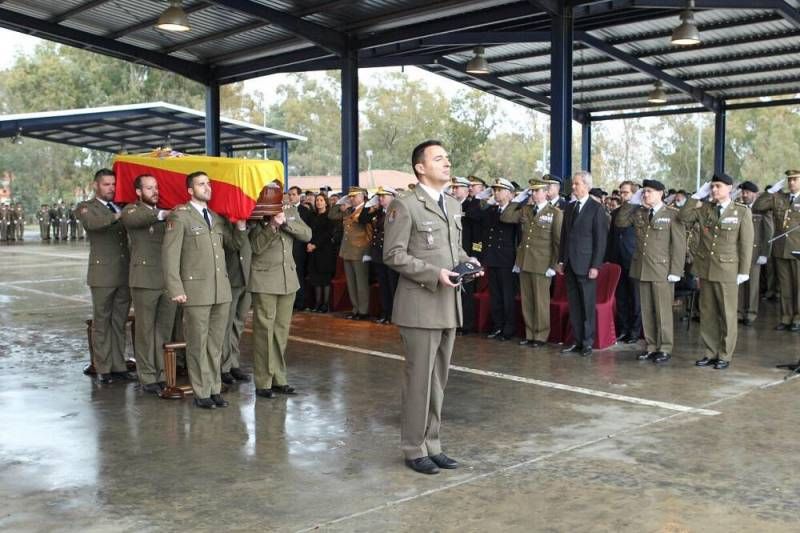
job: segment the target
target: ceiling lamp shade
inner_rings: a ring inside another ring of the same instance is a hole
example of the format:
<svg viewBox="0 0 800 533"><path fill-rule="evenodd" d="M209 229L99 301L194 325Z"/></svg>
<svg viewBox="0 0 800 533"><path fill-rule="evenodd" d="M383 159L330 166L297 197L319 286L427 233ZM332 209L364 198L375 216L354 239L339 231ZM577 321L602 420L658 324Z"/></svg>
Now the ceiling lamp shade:
<svg viewBox="0 0 800 533"><path fill-rule="evenodd" d="M689 8L680 13L681 24L673 30L671 41L673 45L684 46L689 46L698 44L701 42L698 28L694 20L693 12L691 10L694 6L694 0L689 2Z"/></svg>
<svg viewBox="0 0 800 533"><path fill-rule="evenodd" d="M474 50L474 57L467 63L466 72L472 74L489 74L489 66L484 56L484 47L476 47Z"/></svg>
<svg viewBox="0 0 800 533"><path fill-rule="evenodd" d="M667 96L663 88L661 81L655 81L653 90L649 94L648 98L648 102L654 104L665 104L667 101Z"/></svg>
<svg viewBox="0 0 800 533"><path fill-rule="evenodd" d="M156 24L157 28L162 30L176 32L185 32L190 30L188 18L181 4L181 0L170 0L170 6L162 12Z"/></svg>

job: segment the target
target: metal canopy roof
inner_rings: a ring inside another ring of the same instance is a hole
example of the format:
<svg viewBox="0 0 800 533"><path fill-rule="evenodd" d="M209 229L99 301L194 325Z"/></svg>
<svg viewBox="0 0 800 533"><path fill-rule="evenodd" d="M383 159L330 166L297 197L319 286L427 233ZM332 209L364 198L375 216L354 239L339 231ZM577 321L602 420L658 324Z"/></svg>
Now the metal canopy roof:
<svg viewBox="0 0 800 533"><path fill-rule="evenodd" d="M205 153L205 113L163 102L149 103L0 116L0 138L18 135L59 143L116 153L122 151L149 151L168 143L175 150L186 153ZM221 145L228 152L276 146L290 140L306 141L305 137L235 120L220 118Z"/></svg>
<svg viewBox="0 0 800 533"><path fill-rule="evenodd" d="M550 95L550 44L551 16L564 2L543 0L187 0L183 2L193 30L182 34L158 31L153 27L167 0L0 0L0 26L179 73L202 83L228 83L273 73L340 68L342 56L357 54L360 67L414 65L532 108L548 110ZM800 14L797 0L696 0L695 18L702 37L701 45L685 48L670 45L670 36L686 0L572 0L574 23L573 82L574 106L579 118L593 113L648 108L647 96L655 79L663 80L671 105L698 104L713 110L728 100L793 94L800 92ZM463 71L475 45L484 45L492 71L488 76L468 75Z"/></svg>

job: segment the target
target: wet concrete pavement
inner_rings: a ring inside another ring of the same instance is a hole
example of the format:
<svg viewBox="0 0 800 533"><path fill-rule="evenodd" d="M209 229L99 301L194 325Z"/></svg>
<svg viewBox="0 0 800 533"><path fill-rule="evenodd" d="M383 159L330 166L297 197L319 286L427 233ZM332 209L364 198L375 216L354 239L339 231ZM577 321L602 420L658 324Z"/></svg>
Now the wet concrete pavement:
<svg viewBox="0 0 800 533"><path fill-rule="evenodd" d="M700 344L697 323L687 332L679 321L674 361L663 367L636 361L634 346L598 352L590 359L559 356L557 346L539 350L472 337L458 338L444 408L443 437L447 452L464 463L462 468L432 476L417 475L403 466L399 448L399 392L401 343L395 328L345 320L334 315L296 314L288 354L290 381L302 393L291 398L256 399L252 384L234 385L226 395L231 407L210 412L194 408L189 400L169 401L143 394L134 382L101 386L80 372L88 358L84 320L91 311L84 279L88 246L81 242L45 245L29 242L0 249L0 531L308 530L343 531L755 531L798 531L800 483L795 473L800 437L795 406L800 380L781 381L785 373L773 365L797 359L800 335L772 332L777 304L766 302L755 328L742 328L734 363L728 371L694 368ZM243 340L245 370L251 369L249 332Z"/></svg>

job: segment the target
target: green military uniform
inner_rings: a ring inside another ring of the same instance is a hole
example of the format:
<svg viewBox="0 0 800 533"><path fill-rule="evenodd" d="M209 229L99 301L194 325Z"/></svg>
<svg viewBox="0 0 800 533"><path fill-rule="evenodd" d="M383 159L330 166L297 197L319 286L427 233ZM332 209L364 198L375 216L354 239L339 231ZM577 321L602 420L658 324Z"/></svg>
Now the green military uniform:
<svg viewBox="0 0 800 533"><path fill-rule="evenodd" d="M679 211L673 207L662 204L653 209L652 215L649 207L625 203L621 207L615 221L615 226L621 228L633 226L636 234L636 244L631 261L630 278L637 279L642 321L647 353L662 352L666 354L672 354L674 343L673 314L672 306L674 298L674 283L668 281L668 276L682 277L684 268L686 253L686 229L679 219Z"/></svg>
<svg viewBox="0 0 800 533"><path fill-rule="evenodd" d="M420 185L413 190L402 192L389 206L386 220L383 257L385 264L400 274L393 307L392 319L399 327L406 354L402 389L401 446L406 459L411 460L441 453L440 432L442 406L456 329L462 322L461 300L458 289L440 285L438 279L442 268L450 270L457 264L470 259L462 248L461 234L462 230L461 209L458 201L443 193L446 214Z"/></svg>
<svg viewBox="0 0 800 533"><path fill-rule="evenodd" d="M520 242L517 248L515 263L519 270L521 305L527 340L543 343L547 341L550 331L550 290L551 280L546 274L549 270L554 274L557 263L563 214L558 208L546 201L541 205L524 205L513 201L502 213L499 221L507 223L519 223L521 227Z"/></svg>
<svg viewBox="0 0 800 533"><path fill-rule="evenodd" d="M760 289L761 265L757 263L758 257L770 257L772 245L769 240L773 238L774 228L773 219L770 215L759 213L753 213L754 238L750 274L750 279L739 286L738 318L747 323L754 321L758 313L760 297Z"/></svg>
<svg viewBox="0 0 800 533"><path fill-rule="evenodd" d="M717 204L705 202L699 205L696 200L689 200L680 211L679 218L684 224L699 223L698 246L694 255L694 270L701 281L699 300L702 338L706 347L705 357L729 362L734 352L738 333L736 312L738 300L737 274L748 274L750 270L754 230L750 210L742 204L731 202L718 214Z"/></svg>
<svg viewBox="0 0 800 533"><path fill-rule="evenodd" d="M253 348L255 389L263 389L287 385L285 354L295 294L299 288L299 283L292 251L295 239L307 243L311 238L311 230L303 221L295 207L291 206L285 209L286 223L277 230L264 221L250 231L250 242L252 249L252 260L248 286L253 298Z"/></svg>
<svg viewBox="0 0 800 533"><path fill-rule="evenodd" d="M24 210L21 205L17 205L15 209L16 221L16 236L17 240L22 241L24 240L25 216Z"/></svg>
<svg viewBox="0 0 800 533"><path fill-rule="evenodd" d="M196 398L207 399L213 394L219 394L221 389L220 364L225 330L231 298L231 291L226 268L224 247L238 249L247 232L237 230L233 231L223 218L209 210L207 211L211 222L210 229L203 215L190 202L176 207L168 216L162 249L162 262L166 292L170 298L186 294L187 300L183 307L187 365L191 384Z"/></svg>
<svg viewBox="0 0 800 533"><path fill-rule="evenodd" d="M8 240L9 214L8 211L8 207L5 203L0 206L0 241L4 242Z"/></svg>
<svg viewBox="0 0 800 533"><path fill-rule="evenodd" d="M59 227L59 231L61 240L67 240L68 238L69 229L70 209L63 205L60 205L58 209Z"/></svg>
<svg viewBox="0 0 800 533"><path fill-rule="evenodd" d="M122 213L121 220L127 231L130 242L131 254L129 280L136 318L135 339L135 353L139 380L144 385L166 381L163 371L163 343L171 341L177 306L164 292L164 288L161 253L165 230L165 223L159 219L159 210L140 201L125 207Z"/></svg>
<svg viewBox="0 0 800 533"><path fill-rule="evenodd" d="M43 206L37 213L37 217L39 225L40 231L40 237L42 241L50 240L50 225L49 210Z"/></svg>
<svg viewBox="0 0 800 533"><path fill-rule="evenodd" d="M52 230L53 237L52 237L54 241L59 240L60 230L59 220L58 215L58 210L56 206L52 206L49 210L50 221Z"/></svg>
<svg viewBox="0 0 800 533"><path fill-rule="evenodd" d="M353 314L366 316L369 312L369 297L370 293L369 280L369 264L363 261L363 256L369 252L371 237L371 229L369 224L362 224L358 222L359 217L364 204L354 209L350 208L345 212L341 211L338 206L334 206L328 210L328 217L333 221L341 220L343 225L343 237L340 248L339 255L343 260L349 298L353 306Z"/></svg>
<svg viewBox="0 0 800 533"><path fill-rule="evenodd" d="M9 205L5 213L6 225L6 230L5 241L16 241L16 212L13 205Z"/></svg>
<svg viewBox="0 0 800 533"><path fill-rule="evenodd" d="M240 368L240 341L246 317L251 307L251 295L247 288L250 274L252 250L249 239L244 239L239 250L226 249L226 264L232 297L226 327L222 354L221 371L226 374L233 368Z"/></svg>
<svg viewBox="0 0 800 533"><path fill-rule="evenodd" d="M125 360L125 325L127 321L130 307L130 293L128 285L129 269L129 251L126 230L115 213L110 210L109 205L118 212L118 208L112 204L107 204L95 198L78 204L76 208L76 215L86 230L90 244L87 283L91 290L93 309L93 319L94 365L98 374L107 374L113 372L128 372Z"/></svg>
<svg viewBox="0 0 800 533"><path fill-rule="evenodd" d="M780 297L781 315L781 325L800 331L800 263L790 254L794 250L800 250L800 229L796 229L790 233L774 241L772 247L772 257L774 258ZM800 192L792 200L790 193L779 192L774 194L764 193L757 198L752 207L753 213L771 214L774 224L774 234L781 234L800 226Z"/></svg>

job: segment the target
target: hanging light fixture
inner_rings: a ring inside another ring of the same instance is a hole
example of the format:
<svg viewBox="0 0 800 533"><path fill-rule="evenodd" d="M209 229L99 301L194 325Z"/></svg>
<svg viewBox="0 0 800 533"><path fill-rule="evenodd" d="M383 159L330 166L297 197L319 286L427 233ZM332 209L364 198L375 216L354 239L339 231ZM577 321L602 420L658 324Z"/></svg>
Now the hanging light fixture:
<svg viewBox="0 0 800 533"><path fill-rule="evenodd" d="M701 43L699 30L695 22L692 10L695 6L694 0L690 0L687 9L681 12L680 16L681 24L673 30L671 41L673 45L686 46L695 45Z"/></svg>
<svg viewBox="0 0 800 533"><path fill-rule="evenodd" d="M489 66L484 56L484 47L479 46L474 48L474 56L467 64L466 69L466 73L484 75L489 73Z"/></svg>
<svg viewBox="0 0 800 533"><path fill-rule="evenodd" d="M654 104L665 104L667 101L667 97L666 93L663 88L662 82L658 80L654 82L654 87L651 91L648 96L648 102Z"/></svg>
<svg viewBox="0 0 800 533"><path fill-rule="evenodd" d="M188 18L181 4L181 0L170 0L170 6L163 11L156 24L156 28L167 31L176 32L185 32L190 30Z"/></svg>

